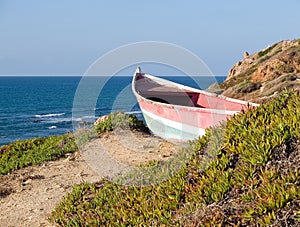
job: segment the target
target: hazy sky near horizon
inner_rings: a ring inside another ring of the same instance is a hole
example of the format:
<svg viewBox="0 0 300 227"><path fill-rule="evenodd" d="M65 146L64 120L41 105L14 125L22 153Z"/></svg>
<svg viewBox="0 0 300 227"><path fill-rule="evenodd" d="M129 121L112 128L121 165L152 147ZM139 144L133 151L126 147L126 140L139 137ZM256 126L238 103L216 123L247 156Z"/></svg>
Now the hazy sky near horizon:
<svg viewBox="0 0 300 227"><path fill-rule="evenodd" d="M0 0L0 75L82 75L93 62L106 53L120 46L135 42L148 41L159 41L173 43L183 47L194 53L204 61L215 75L226 75L231 67L238 61L242 59L244 50L251 53L261 50L274 43L283 40L300 38L300 0L273 1L265 0L240 1L236 0L220 1L215 0L205 1L194 0L186 1L173 0L157 1L143 1L131 0L127 1L79 0L50 0L46 1L36 0Z"/></svg>

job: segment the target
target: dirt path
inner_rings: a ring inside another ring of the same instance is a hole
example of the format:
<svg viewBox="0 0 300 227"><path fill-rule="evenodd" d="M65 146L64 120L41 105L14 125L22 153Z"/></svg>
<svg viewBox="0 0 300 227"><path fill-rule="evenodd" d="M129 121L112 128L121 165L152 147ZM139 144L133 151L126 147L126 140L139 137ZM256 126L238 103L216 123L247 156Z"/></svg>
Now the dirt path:
<svg viewBox="0 0 300 227"><path fill-rule="evenodd" d="M66 159L45 163L41 166L29 167L16 171L9 175L0 177L2 190L6 188L6 195L3 195L0 199L0 226L52 226L47 220L51 212L67 192L71 191L73 185L78 184L85 181L90 182L96 182L99 178L98 174L94 173L84 160L80 158L76 160L75 155L73 155Z"/></svg>
<svg viewBox="0 0 300 227"><path fill-rule="evenodd" d="M135 165L155 159L165 159L172 155L176 150L175 146L158 138L139 134L135 134L133 138L131 134L126 133L116 134L110 133L105 135L100 139L92 141L85 146L84 150L69 155L67 158L56 161L47 162L39 166L29 167L16 171L8 175L0 176L0 227L15 226L54 226L47 219L58 202L60 202L65 194L71 191L74 184L78 184L84 182L97 182L101 177L98 170L91 167L91 163L87 160L89 156L82 155L79 153L87 154L96 150L100 141L105 150L109 152L110 156L114 159L127 165ZM110 167L114 163L106 162Z"/></svg>

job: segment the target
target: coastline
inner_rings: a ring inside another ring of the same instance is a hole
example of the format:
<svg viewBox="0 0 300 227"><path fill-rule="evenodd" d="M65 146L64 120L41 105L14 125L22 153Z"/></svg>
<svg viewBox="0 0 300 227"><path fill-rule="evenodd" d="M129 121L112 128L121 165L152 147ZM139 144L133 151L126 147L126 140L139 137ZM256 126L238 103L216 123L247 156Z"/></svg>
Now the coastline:
<svg viewBox="0 0 300 227"><path fill-rule="evenodd" d="M1 145L6 145L17 140L22 140L31 138L61 135L73 131L72 121L78 122L85 121L92 123L95 121L97 116L101 116L109 114L114 111L118 110L126 112L140 111L137 106L133 108L135 100L133 94L126 98L133 101L126 105L121 105L117 107L113 107L113 103L116 101L117 95L131 83L132 76L128 76L112 77L103 88L96 106L89 107L76 119L72 119L72 112L74 96L81 77L74 77L70 76L64 77L59 76L53 77L50 76L42 77L37 76L33 77L0 77L0 84L6 88L0 90L0 96L2 97L0 101L0 119L1 123L0 134L0 141ZM173 79L184 84L194 86L195 82L190 79L183 76L167 77L167 79ZM201 83L204 86L208 86L205 81L205 77ZM223 81L225 76L216 78L218 80ZM95 78L91 77L90 82L92 85ZM18 92L13 92L18 89Z"/></svg>

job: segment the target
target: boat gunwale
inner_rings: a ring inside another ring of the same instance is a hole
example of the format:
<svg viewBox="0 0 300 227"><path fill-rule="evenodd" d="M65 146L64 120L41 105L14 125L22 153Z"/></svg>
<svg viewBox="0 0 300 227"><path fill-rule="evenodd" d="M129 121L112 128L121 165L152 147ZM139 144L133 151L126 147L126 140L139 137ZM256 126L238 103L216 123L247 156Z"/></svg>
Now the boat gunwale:
<svg viewBox="0 0 300 227"><path fill-rule="evenodd" d="M173 107L176 109L180 109L180 108L195 112L199 112L201 109L201 112L206 112L220 114L224 114L231 115L241 112L239 111L218 109L208 108L202 108L195 106L189 106L172 104L164 103L159 102L148 99L139 94L136 89L137 73L135 73L133 77L132 84L132 90L135 96L139 98L144 100L146 102L151 103L155 105L159 105L167 107ZM213 93L208 92L198 89L184 85L171 81L161 78L145 73L141 73L144 77L148 78L151 80L172 85L177 87L180 89L188 90L189 91L198 93L213 97L216 97L221 99L225 101L231 101L237 103L242 104L246 106L253 107L259 106L259 104L254 103L236 99L230 98L222 95L218 95Z"/></svg>

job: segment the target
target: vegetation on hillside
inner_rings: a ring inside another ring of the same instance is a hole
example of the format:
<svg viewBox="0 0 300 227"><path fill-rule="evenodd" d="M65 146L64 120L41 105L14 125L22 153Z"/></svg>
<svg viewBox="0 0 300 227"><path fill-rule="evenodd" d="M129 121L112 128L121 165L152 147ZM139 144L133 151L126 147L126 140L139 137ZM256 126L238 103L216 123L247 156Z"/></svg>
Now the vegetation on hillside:
<svg viewBox="0 0 300 227"><path fill-rule="evenodd" d="M87 142L91 139L95 137L93 130L83 130L85 131L80 131L74 135L71 132L63 135L46 137L44 138L36 138L24 140L18 140L9 144L0 147L0 175L4 175L18 169L33 165L37 165L46 161L50 161L58 159L65 156L65 154L78 151L77 145L81 145ZM100 135L104 132L113 130L114 129L122 129L129 128L133 130L140 130L148 133L148 128L144 125L142 121L137 119L136 115L129 115L122 112L115 112L110 114L109 113L107 120L100 123L95 127L96 132Z"/></svg>
<svg viewBox="0 0 300 227"><path fill-rule="evenodd" d="M74 133L76 144L80 147L92 140L95 139L99 138L103 133L108 132L115 130L134 130L146 133L150 133L148 127L146 126L145 125L143 121L138 119L135 115L131 114L127 114L123 112L119 111L116 111L102 117L100 117L101 121L97 120L95 125L94 125L90 128L84 128L76 129L78 130Z"/></svg>
<svg viewBox="0 0 300 227"><path fill-rule="evenodd" d="M95 184L86 184L76 185L71 193L67 195L52 213L50 220L64 226L115 225L148 225L185 226L206 225L241 225L246 226L256 223L263 225L283 225L296 226L300 224L300 114L298 110L300 105L300 92L287 92L274 100L255 109L235 116L225 124L220 127L209 129L205 136L191 144L189 153L191 157L181 170L161 184L141 187L124 186L104 180ZM19 141L0 147L0 175L7 174L14 170L63 157L66 153L78 151L73 134L65 135ZM119 113L114 113L97 130L100 135L105 131L113 130L114 121L121 123L120 127L129 127L136 130L141 122L132 118L129 122L134 122L131 127L128 122L129 117ZM147 166L154 166L159 162L153 162ZM161 174L156 171L155 175Z"/></svg>
<svg viewBox="0 0 300 227"><path fill-rule="evenodd" d="M95 184L83 184L74 186L74 188L55 209L51 216L51 220L62 226L129 226L137 225L144 226L163 225L167 226L226 225L241 225L246 226L257 223L264 225L274 224L279 225L284 223L290 226L300 224L300 131L300 114L298 110L300 105L300 92L287 92L274 100L255 109L236 115L220 127L209 129L204 137L195 141L191 145L193 156L179 172L161 184L144 187L136 187L124 186L103 180Z"/></svg>
<svg viewBox="0 0 300 227"><path fill-rule="evenodd" d="M63 135L57 136L52 136L44 138L38 138L23 140L24 141L19 140L9 144L0 147L0 175L7 174L15 170L28 166L32 165L36 165L46 161L55 160L62 157L67 153L70 153L78 150L73 137L72 134L67 134Z"/></svg>
<svg viewBox="0 0 300 227"><path fill-rule="evenodd" d="M270 51L271 53L271 50L275 48L277 45L277 43L269 47L264 50L258 52L258 56L261 57L262 57L269 53Z"/></svg>
<svg viewBox="0 0 300 227"><path fill-rule="evenodd" d="M126 129L130 128L132 130L138 130L146 132L149 132L148 128L144 125L143 121L138 119L135 115L131 114L130 115L123 112L118 111L116 112L110 113L105 120L100 122L96 125L95 126L96 132L100 135L104 132L110 131L118 129Z"/></svg>

